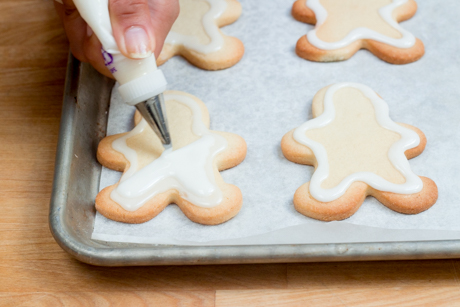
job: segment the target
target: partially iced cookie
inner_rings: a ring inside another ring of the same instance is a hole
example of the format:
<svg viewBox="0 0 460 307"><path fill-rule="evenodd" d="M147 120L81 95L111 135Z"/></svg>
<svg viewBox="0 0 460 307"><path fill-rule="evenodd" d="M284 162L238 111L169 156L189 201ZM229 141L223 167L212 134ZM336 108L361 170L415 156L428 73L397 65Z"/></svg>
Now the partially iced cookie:
<svg viewBox="0 0 460 307"><path fill-rule="evenodd" d="M298 0L293 4L292 13L294 18L305 23L314 24L315 28L299 39L296 48L296 52L299 56L308 60L324 62L347 60L360 49L367 49L382 60L395 64L404 64L413 62L421 58L424 53L424 44L412 34L401 27L398 23L411 18L417 10L417 3L413 0Z"/></svg>
<svg viewBox="0 0 460 307"><path fill-rule="evenodd" d="M159 66L175 55L181 55L194 65L200 68L208 70L218 70L227 68L236 64L242 57L244 53L244 47L242 42L238 38L227 36L221 32L219 28L232 23L236 21L241 14L241 4L236 0L180 0L180 14L167 37L161 53L157 60Z"/></svg>
<svg viewBox="0 0 460 307"><path fill-rule="evenodd" d="M210 225L220 224L234 217L242 206L242 196L238 187L224 182L219 172L237 165L244 160L246 153L246 143L239 135L209 130L209 115L205 104L197 98L187 93L168 90L165 94L166 106L173 146L172 150L165 151L159 139L139 113L135 114L135 128L130 132L106 137L100 142L97 153L98 162L111 169L124 172L119 182L102 190L96 197L96 209L107 218L126 223L142 223L151 219L157 215L168 205L173 203L177 204L186 216L194 222Z"/></svg>
<svg viewBox="0 0 460 307"><path fill-rule="evenodd" d="M438 194L437 186L431 179L417 176L412 172L408 160L422 153L426 144L426 138L420 130L407 124L398 124L392 121L389 116L388 105L370 88L361 84L351 83L338 83L322 89L314 97L312 107L313 119L286 134L282 140L281 147L286 158L292 162L315 166L311 181L299 187L294 196L294 203L296 210L305 215L317 219L326 221L346 219L355 213L369 194L391 209L404 214L416 214L428 209L436 202Z"/></svg>

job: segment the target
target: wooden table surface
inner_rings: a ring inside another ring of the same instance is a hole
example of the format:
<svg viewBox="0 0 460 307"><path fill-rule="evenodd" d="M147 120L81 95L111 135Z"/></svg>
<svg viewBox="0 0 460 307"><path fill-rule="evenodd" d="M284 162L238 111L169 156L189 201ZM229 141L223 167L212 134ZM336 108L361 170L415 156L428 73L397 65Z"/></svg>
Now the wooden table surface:
<svg viewBox="0 0 460 307"><path fill-rule="evenodd" d="M48 228L48 212L63 93L68 44L50 0L1 0L0 5L0 205L2 209L0 216L0 306L106 306L110 305L129 306L145 305L166 306L410 306L418 305L437 306L460 305L460 292L459 283L460 261L456 260L283 264L253 265L186 266L106 268L87 265L73 259L56 244Z"/></svg>

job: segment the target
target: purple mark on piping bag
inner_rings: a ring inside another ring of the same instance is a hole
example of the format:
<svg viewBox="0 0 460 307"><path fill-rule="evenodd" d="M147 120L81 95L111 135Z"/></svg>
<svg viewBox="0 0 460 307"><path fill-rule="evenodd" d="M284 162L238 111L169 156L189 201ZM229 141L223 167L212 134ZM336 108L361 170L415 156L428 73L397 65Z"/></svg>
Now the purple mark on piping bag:
<svg viewBox="0 0 460 307"><path fill-rule="evenodd" d="M107 52L103 49L101 49L102 55L104 59L105 65L106 66L108 66L112 64L113 62L113 56L109 53Z"/></svg>

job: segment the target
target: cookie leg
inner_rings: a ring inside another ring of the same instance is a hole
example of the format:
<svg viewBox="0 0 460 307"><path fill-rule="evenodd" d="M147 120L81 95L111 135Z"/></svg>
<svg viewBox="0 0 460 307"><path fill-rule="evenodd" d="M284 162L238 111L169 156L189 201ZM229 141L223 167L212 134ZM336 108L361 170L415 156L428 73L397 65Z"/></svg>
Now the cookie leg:
<svg viewBox="0 0 460 307"><path fill-rule="evenodd" d="M224 186L220 186L223 194L223 200L221 204L215 207L207 208L196 206L184 199L178 196L172 201L177 204L185 215L194 222L206 225L215 225L220 224L234 217L239 211L242 205L242 194L238 187L230 184L225 184Z"/></svg>
<svg viewBox="0 0 460 307"><path fill-rule="evenodd" d="M379 42L371 40L366 40L365 43L364 48L370 51L376 56L381 59L389 63L394 64L406 64L414 62L418 60L423 56L425 51L424 46L421 40L417 39L413 47L405 49L395 47Z"/></svg>
<svg viewBox="0 0 460 307"><path fill-rule="evenodd" d="M115 185L105 188L97 195L95 203L97 211L109 219L120 222L137 224L149 221L163 211L166 206L173 203L177 204L186 216L191 220L197 223L208 225L213 225L220 224L234 217L240 211L242 204L242 194L238 187L230 184L226 184L220 187L223 193L223 200L221 204L212 208L207 208L196 206L179 196L177 192L173 190L159 194L147 202L140 208L132 212L124 209L110 198L110 194L115 187Z"/></svg>
<svg viewBox="0 0 460 307"><path fill-rule="evenodd" d="M136 211L128 211L124 209L118 204L110 198L110 194L115 187L115 184L104 189L97 195L95 203L97 211L108 218L119 222L139 224L148 221L158 215L166 206L172 202L173 198L173 193L169 191L158 195L151 199Z"/></svg>
<svg viewBox="0 0 460 307"><path fill-rule="evenodd" d="M346 60L353 56L362 46L361 41L357 41L351 44L346 47L334 50L323 50L316 47L309 42L306 35L303 35L298 41L296 47L296 53L298 56L311 61L320 62L328 62L341 61Z"/></svg>
<svg viewBox="0 0 460 307"><path fill-rule="evenodd" d="M421 177L423 184L423 189L419 193L407 195L388 192L385 192L374 190L370 193L383 204L392 210L402 213L407 214L416 214L424 211L428 209L433 206L436 201L438 197L438 190L436 184L430 179L425 177Z"/></svg>
<svg viewBox="0 0 460 307"><path fill-rule="evenodd" d="M361 182L354 182L349 188L345 194L336 200L329 202L322 202L318 201L312 197L309 191L309 183L302 185L296 192L294 196L294 203L296 210L302 214L315 219L326 221L342 220L347 218L354 214L360 207L366 197L367 185Z"/></svg>

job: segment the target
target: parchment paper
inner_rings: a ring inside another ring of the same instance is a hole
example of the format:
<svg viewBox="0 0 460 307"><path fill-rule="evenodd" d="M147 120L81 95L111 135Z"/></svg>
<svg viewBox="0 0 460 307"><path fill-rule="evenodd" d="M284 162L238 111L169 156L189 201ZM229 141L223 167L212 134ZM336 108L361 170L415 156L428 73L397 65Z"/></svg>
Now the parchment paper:
<svg viewBox="0 0 460 307"><path fill-rule="evenodd" d="M168 80L170 89L185 91L198 97L205 102L210 112L212 129L233 132L244 137L248 145L248 155L241 165L222 173L225 180L240 187L244 197L243 208L235 218L219 226L205 226L193 223L184 216L177 206L171 205L151 221L138 225L118 223L97 215L92 238L96 240L160 244L207 245L323 243L460 239L460 63L458 54L460 45L458 14L460 6L456 0L428 0L418 1L419 8L415 17L401 25L425 43L426 53L422 59L412 64L398 66L385 63L366 51L360 51L348 61L333 63L313 63L300 58L294 52L296 41L312 27L293 19L290 13L292 1L278 0L241 0L243 14L237 22L222 29L226 34L238 37L243 41L246 51L240 63L227 70L212 72L198 69L177 56L161 67ZM308 218L295 211L292 201L295 190L310 179L314 167L295 164L285 159L280 148L280 140L285 133L312 118L311 101L317 91L330 84L344 81L365 83L379 93L389 105L391 119L419 127L427 135L428 143L424 154L410 161L414 173L434 179L439 189L439 200L430 210L416 215L404 215L391 211L370 196L356 214L342 222L325 223ZM129 131L133 126L132 119L134 108L123 105L115 86L109 113L108 135ZM120 173L103 169L100 188L113 184L119 179Z"/></svg>

